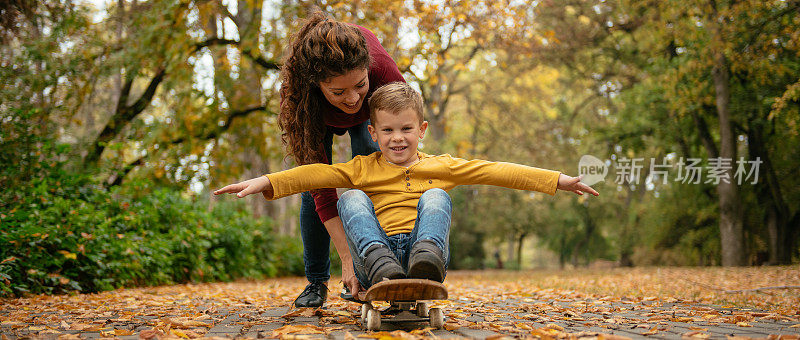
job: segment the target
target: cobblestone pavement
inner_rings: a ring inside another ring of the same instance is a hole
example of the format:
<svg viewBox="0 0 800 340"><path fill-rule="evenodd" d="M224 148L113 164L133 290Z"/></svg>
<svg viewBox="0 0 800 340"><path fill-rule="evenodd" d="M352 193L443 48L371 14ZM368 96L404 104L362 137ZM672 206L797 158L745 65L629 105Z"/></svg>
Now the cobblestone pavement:
<svg viewBox="0 0 800 340"><path fill-rule="evenodd" d="M125 339L218 337L227 338L319 338L350 339L365 336L380 338L501 338L505 336L520 338L646 338L659 339L689 337L722 339L730 337L799 339L800 323L796 318L765 311L727 306L706 305L674 299L646 298L612 298L548 289L526 288L510 291L508 287L462 280L457 277L448 277L450 300L437 302L445 311L445 329L433 330L422 324L408 324L399 329L384 323L381 332L364 332L358 316L359 305L339 299L333 291L324 309L291 309L292 298L302 289L304 282L301 278L279 279L245 283L225 283L130 289L95 294L0 300L0 332L2 339L43 338L75 339L116 338Z"/></svg>

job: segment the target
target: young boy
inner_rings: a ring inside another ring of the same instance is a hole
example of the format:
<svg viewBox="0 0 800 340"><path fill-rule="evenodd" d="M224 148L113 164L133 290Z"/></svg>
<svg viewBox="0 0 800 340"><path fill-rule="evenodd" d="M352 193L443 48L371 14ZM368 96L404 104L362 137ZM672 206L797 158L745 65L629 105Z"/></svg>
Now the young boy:
<svg viewBox="0 0 800 340"><path fill-rule="evenodd" d="M367 156L358 156L346 163L305 165L226 186L213 194L236 193L241 197L260 192L270 200L318 188L355 188L344 193L337 204L343 222L358 281L365 289L382 280L408 277L443 281L449 259L449 230L451 218L451 201L446 191L458 185L483 184L555 194L556 189L575 192L581 196L586 191L598 197L596 190L580 182L580 178L570 177L557 172L510 163L460 159L447 155L431 156L416 150L419 140L423 138L428 125L423 119L423 107L421 95L405 83L390 83L376 90L369 100L371 124L368 129L372 139L378 143L380 151ZM354 296L360 287L349 287Z"/></svg>

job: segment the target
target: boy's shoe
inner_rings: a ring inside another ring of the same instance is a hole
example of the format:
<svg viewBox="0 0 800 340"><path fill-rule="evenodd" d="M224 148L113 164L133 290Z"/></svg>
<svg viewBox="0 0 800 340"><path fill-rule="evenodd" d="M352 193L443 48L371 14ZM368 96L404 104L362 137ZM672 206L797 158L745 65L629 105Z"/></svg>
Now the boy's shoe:
<svg viewBox="0 0 800 340"><path fill-rule="evenodd" d="M294 303L296 307L321 307L325 301L327 297L327 287L324 283L320 282L312 282L307 285L302 293L296 299Z"/></svg>
<svg viewBox="0 0 800 340"><path fill-rule="evenodd" d="M367 273L372 285L373 285L382 281L386 278L391 279L400 279L406 276L399 262L392 251L383 244L377 244L370 246L366 252L365 263Z"/></svg>
<svg viewBox="0 0 800 340"><path fill-rule="evenodd" d="M408 277L413 278L426 279L439 282L443 282L445 275L445 264L442 251L432 240L422 240L415 243L412 247L409 262Z"/></svg>

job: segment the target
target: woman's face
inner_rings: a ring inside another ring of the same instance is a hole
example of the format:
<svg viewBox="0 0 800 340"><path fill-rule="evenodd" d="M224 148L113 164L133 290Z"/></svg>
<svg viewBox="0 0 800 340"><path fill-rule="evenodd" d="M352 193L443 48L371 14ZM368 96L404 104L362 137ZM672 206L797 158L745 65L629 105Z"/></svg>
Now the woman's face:
<svg viewBox="0 0 800 340"><path fill-rule="evenodd" d="M347 73L329 78L320 82L320 87L323 94L330 103L344 112L350 114L355 114L360 110L364 102L364 99L369 89L368 70L366 69L357 69L349 71Z"/></svg>

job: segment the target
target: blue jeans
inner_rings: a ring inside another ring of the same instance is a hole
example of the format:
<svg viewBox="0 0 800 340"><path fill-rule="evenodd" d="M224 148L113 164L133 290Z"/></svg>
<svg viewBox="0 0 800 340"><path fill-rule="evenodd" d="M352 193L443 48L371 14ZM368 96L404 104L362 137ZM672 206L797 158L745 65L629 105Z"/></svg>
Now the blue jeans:
<svg viewBox="0 0 800 340"><path fill-rule="evenodd" d="M417 217L413 230L409 233L388 236L379 224L372 201L363 191L354 189L346 192L341 196L337 205L353 260L356 276L364 290L370 287L370 280L366 274L365 261L366 249L375 244L383 244L392 250L406 272L408 268L409 256L412 247L418 240L432 240L442 251L445 261L445 270L449 262L449 234L451 218L451 198L444 190L436 188L429 190L422 194L417 206Z"/></svg>
<svg viewBox="0 0 800 340"><path fill-rule="evenodd" d="M310 282L327 282L330 277L330 260L329 256L330 246L330 236L316 211L316 205L310 192L305 192L301 194L300 221L300 228L304 249L303 254L306 278ZM367 128L369 120L345 130L350 135L352 156L361 155L368 155L379 150L377 143L373 142ZM328 160L332 160L333 129L328 128L323 140L324 149ZM341 132L336 134L343 134L343 128Z"/></svg>

